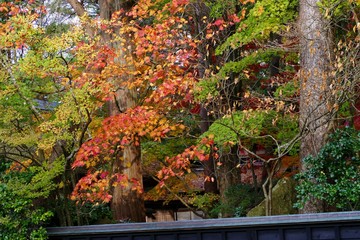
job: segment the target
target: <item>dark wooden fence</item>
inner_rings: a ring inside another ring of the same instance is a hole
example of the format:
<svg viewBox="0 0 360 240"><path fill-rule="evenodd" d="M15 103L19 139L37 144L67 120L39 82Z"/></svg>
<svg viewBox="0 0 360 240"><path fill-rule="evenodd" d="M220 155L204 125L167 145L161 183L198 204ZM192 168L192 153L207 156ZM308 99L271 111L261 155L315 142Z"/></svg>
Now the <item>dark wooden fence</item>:
<svg viewBox="0 0 360 240"><path fill-rule="evenodd" d="M360 212L344 212L340 213L331 213L277 216L240 218L216 219L170 222L144 223L130 223L116 224L96 225L73 227L68 227L48 228L48 231L50 240L341 240L360 240Z"/></svg>

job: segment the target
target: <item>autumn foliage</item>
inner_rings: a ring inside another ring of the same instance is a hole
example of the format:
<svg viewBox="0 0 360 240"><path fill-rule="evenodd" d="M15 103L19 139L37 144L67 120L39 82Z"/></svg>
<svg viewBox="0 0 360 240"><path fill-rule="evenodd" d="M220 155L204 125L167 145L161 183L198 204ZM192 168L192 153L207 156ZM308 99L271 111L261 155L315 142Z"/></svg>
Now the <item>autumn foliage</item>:
<svg viewBox="0 0 360 240"><path fill-rule="evenodd" d="M296 0L236 0L216 1L165 0L115 1L104 9L93 1L67 1L80 18L68 23L45 23L49 13L35 1L4 1L0 3L0 155L0 180L12 187L11 191L20 193L32 204L46 197L64 205L56 209L62 225L84 224L81 212L89 206L112 206L114 199L124 208L122 196L131 195L141 205L145 196L147 200L161 199L165 202L176 199L192 210L202 210L207 218L210 210L227 202L226 190L245 181L258 193L262 191L267 202L267 214L271 214L271 197L273 185L278 178L291 177L300 169L300 143L308 133L308 122L303 126L299 125L300 106L306 99L300 90L303 86L300 64L302 60L299 51L299 36L295 25L299 4ZM322 83L320 98L333 129L353 125L359 130L358 71L356 65L358 59L359 37L358 4L353 1L344 1L339 6L331 5L334 1L325 1L324 9L338 9L332 15L324 11L329 21L337 21L342 28L335 28L333 68L329 72L328 86ZM144 195L142 167L147 178L157 183L149 195ZM134 159L128 158L129 149L133 150ZM23 178L8 178L13 172ZM74 4L81 5L83 12L75 9ZM203 186L212 182L212 191ZM137 177L129 176L130 169L136 173ZM223 210L222 217L231 216ZM113 198L120 188L121 194ZM137 167L131 169L136 160Z"/></svg>
<svg viewBox="0 0 360 240"><path fill-rule="evenodd" d="M172 1L160 9L156 7L157 2L141 1L128 12L119 11L115 13L110 21L101 23L101 28L105 30L105 34L115 35L113 42L116 47L102 47L97 55L95 62L91 62L88 68L94 69L100 72L101 79L105 79L118 88L126 88L137 95L135 107L127 109L124 112L105 118L93 138L82 145L72 166L74 168L83 167L89 170L88 174L79 181L73 193L73 199L108 202L112 198L109 193L110 187L119 184L123 186L132 185L135 190L142 191L137 183L140 179L126 179L128 177L110 170L112 161L122 161L120 156L124 146L132 144L139 146L142 138L160 142L164 138L181 134L186 128L179 119L173 118L174 113L185 106L190 108L193 103L192 90L197 80L194 66L196 59L196 42L189 35L185 28L187 21L181 16L188 1Z"/></svg>

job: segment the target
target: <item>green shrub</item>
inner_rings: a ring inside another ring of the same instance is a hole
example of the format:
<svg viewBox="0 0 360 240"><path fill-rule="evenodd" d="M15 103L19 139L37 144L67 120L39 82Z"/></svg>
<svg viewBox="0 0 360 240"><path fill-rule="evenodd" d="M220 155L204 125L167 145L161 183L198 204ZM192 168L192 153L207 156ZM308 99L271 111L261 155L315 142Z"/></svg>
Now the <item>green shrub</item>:
<svg viewBox="0 0 360 240"><path fill-rule="evenodd" d="M329 142L322 148L317 156L310 156L304 159L304 163L308 166L307 170L297 175L297 179L300 183L296 188L298 201L295 207L302 208L306 202L313 198L314 199L322 200L329 206L336 207L337 210L343 211L360 209L360 159L359 155L360 145L360 133L353 128L347 127L344 129L338 130L330 136Z"/></svg>
<svg viewBox="0 0 360 240"><path fill-rule="evenodd" d="M244 184L239 184L230 187L225 191L224 198L219 203L211 212L211 216L217 216L221 213L223 215L235 217L239 217L246 216L247 212L261 202L263 196L261 192L256 192L252 186Z"/></svg>
<svg viewBox="0 0 360 240"><path fill-rule="evenodd" d="M42 224L46 223L52 216L52 212L51 212L39 207L35 207L33 200L26 197L20 195L13 191L4 183L0 182L0 239L7 240L11 240L16 239L20 240L24 239L47 239L46 235L46 231Z"/></svg>

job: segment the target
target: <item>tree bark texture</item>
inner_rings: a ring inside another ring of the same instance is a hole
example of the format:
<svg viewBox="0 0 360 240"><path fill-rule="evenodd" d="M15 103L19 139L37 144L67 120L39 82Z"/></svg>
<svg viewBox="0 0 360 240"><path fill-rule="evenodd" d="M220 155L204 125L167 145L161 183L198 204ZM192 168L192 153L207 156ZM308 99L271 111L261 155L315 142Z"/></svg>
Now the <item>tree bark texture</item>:
<svg viewBox="0 0 360 240"><path fill-rule="evenodd" d="M330 122L329 105L329 100L327 92L330 74L331 48L331 35L329 22L325 20L318 5L320 0L300 0L299 26L300 30L300 56L301 60L300 85L300 129L303 130L304 136L301 143L300 155L301 160L310 155L315 156L319 151L326 141L328 131ZM319 212L323 211L322 202L313 200L307 203L302 211L305 213ZM310 167L302 163L302 169L304 170Z"/></svg>
<svg viewBox="0 0 360 240"><path fill-rule="evenodd" d="M113 218L119 221L128 220L134 222L144 222L146 219L143 195L131 189L131 186L126 187L119 185L113 189L113 196L111 204L111 208L113 212ZM136 179L143 189L141 157L141 147L131 144L124 146L122 159L117 159L114 164L113 171L126 175L128 179ZM110 105L110 114L113 115L120 113L117 111L125 111L130 108L135 107L136 104L135 99L137 94L128 89L121 89L116 92L116 99L117 103L113 102Z"/></svg>
<svg viewBox="0 0 360 240"><path fill-rule="evenodd" d="M217 193L218 191L217 180L215 172L215 167L214 158L211 152L208 160L203 162L204 171L204 175L208 177L209 178L208 180L204 182L204 187L205 193ZM207 111L204 107L201 107L200 112L201 121L200 125L201 133L204 133L209 130L210 122Z"/></svg>
<svg viewBox="0 0 360 240"><path fill-rule="evenodd" d="M114 188L113 192L113 196L111 204L114 219L120 221L143 222L145 221L145 214L144 201L141 193L131 189L131 185L126 186L126 187L119 185ZM134 179L138 180L142 187L141 155L141 151L140 146L135 146L131 144L131 145L125 147L123 153L123 160L117 160L114 165L114 169L116 172L120 172L125 175L130 179L134 178Z"/></svg>
<svg viewBox="0 0 360 240"><path fill-rule="evenodd" d="M119 185L113 188L113 196L111 206L115 220L127 220L135 222L144 222L145 220L144 202L142 194L132 190L130 185L126 187ZM135 179L142 185L141 156L141 148L132 144L124 147L122 158L120 157L115 162L113 166L114 172L124 174L130 179ZM109 115L115 115L125 111L130 108L134 107L136 105L135 100L136 96L128 89L120 89L115 93L115 97L113 101L109 103ZM109 20L113 13L123 8L126 10L130 9L134 1L120 0L98 0L100 19ZM114 48L118 55L117 60L121 65L124 60L122 50L112 40L110 35L102 32L101 36L103 44ZM83 16L86 12L86 10L82 4L76 0L67 0L79 17ZM87 29L87 33L91 35L93 32ZM118 81L124 81L127 79L121 79Z"/></svg>
<svg viewBox="0 0 360 240"><path fill-rule="evenodd" d="M143 195L132 189L130 184L126 187L118 185L113 189L113 196L111 204L114 219L120 221L128 220L134 222L145 222L146 219ZM141 158L141 147L130 143L129 145L124 146L122 159L116 159L113 168L114 172L117 172L126 175L129 180L136 179L143 189ZM125 111L136 106L136 98L137 96L135 92L129 89L120 89L116 91L114 100L110 104L110 110L109 108L110 115L115 115ZM99 2L100 7L104 6L100 12L101 18L109 19L114 11L116 11L125 6L126 1L118 1L103 0ZM123 51L120 46L115 43L110 44L116 50L118 55L116 60L121 65L125 64L124 62ZM111 40L108 35L103 35L103 41L109 42ZM120 81L125 81L128 79L120 79Z"/></svg>

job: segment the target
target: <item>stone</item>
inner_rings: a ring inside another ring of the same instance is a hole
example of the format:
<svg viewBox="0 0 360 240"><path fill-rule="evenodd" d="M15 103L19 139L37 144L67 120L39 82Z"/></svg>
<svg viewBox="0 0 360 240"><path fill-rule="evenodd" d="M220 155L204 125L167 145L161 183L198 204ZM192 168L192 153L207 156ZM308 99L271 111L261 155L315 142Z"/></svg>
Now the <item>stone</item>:
<svg viewBox="0 0 360 240"><path fill-rule="evenodd" d="M280 215L295 214L299 211L293 207L296 200L296 190L295 192L296 181L291 178L281 178L277 183L272 190L272 215ZM259 205L250 210L247 214L248 217L257 216L265 216L265 199Z"/></svg>

